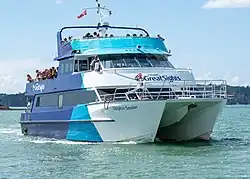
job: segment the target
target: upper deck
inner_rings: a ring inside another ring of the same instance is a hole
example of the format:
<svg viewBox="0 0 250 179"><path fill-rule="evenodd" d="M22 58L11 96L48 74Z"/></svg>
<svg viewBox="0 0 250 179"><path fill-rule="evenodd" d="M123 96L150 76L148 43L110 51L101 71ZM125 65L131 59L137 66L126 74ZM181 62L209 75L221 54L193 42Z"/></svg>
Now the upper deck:
<svg viewBox="0 0 250 179"><path fill-rule="evenodd" d="M122 54L141 53L164 54L169 54L169 51L165 45L162 38L150 37L147 31L141 28L126 27L104 26L73 26L69 27L65 27L60 30L57 34L58 56L55 60L60 60L66 58L75 54L79 54L87 56L109 54ZM93 36L89 32L85 35L79 38L71 37L69 40L62 37L62 32L67 29L79 29L96 30L103 29L108 30L106 29L117 30L132 30L136 33L130 34L124 32L124 36L118 35L105 33L105 34L98 36Z"/></svg>

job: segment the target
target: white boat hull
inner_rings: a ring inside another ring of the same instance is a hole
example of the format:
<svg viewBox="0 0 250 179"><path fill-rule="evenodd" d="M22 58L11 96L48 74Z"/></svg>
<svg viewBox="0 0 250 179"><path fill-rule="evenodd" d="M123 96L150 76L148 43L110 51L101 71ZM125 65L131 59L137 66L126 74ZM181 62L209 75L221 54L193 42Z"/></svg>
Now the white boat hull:
<svg viewBox="0 0 250 179"><path fill-rule="evenodd" d="M119 102L117 101L113 103L100 104L98 104L87 106L92 120L96 120L104 118L107 119L114 120L114 122L103 123L96 122L95 126L103 141L108 142L128 142L130 141L143 143L154 142L156 135L162 116L165 105L165 101L139 101Z"/></svg>
<svg viewBox="0 0 250 179"><path fill-rule="evenodd" d="M211 134L217 118L220 112L221 112L227 101L227 99L195 99L191 100L177 100L167 101L166 105L160 125L157 134L157 138L160 140L166 140L185 141L197 139L208 140L210 139L210 134ZM190 109L188 106L193 104L197 105Z"/></svg>

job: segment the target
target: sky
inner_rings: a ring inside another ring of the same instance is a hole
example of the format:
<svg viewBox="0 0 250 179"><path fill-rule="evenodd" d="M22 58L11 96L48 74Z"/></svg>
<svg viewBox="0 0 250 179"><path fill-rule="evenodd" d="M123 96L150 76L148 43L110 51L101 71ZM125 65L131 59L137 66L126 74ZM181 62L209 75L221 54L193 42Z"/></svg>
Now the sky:
<svg viewBox="0 0 250 179"><path fill-rule="evenodd" d="M135 0L100 0L101 4L106 5L113 12L112 16L107 19L111 25L137 26L146 29L152 37L160 34L166 39L165 44L172 52L172 56L169 60L176 67L184 68L191 67L196 79L226 79L228 84L233 85L250 85L250 0L157 0L151 1ZM96 25L98 20L95 12L88 12L87 16L79 20L76 17L81 13L84 8L95 6L95 0L24 0L20 1L16 0L10 0L6 1L0 1L0 32L2 41L0 44L0 93L12 93L23 92L25 87L27 72L35 76L35 70L48 68L55 64L53 58L57 52L56 47L56 33L61 27L71 25Z"/></svg>

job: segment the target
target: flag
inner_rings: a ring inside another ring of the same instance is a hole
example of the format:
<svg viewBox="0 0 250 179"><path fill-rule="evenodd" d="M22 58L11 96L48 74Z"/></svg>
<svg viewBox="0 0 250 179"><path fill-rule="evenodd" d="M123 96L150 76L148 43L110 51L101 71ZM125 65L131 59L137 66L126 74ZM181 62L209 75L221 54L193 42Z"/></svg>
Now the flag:
<svg viewBox="0 0 250 179"><path fill-rule="evenodd" d="M78 16L76 17L79 19L87 15L87 10L85 10Z"/></svg>

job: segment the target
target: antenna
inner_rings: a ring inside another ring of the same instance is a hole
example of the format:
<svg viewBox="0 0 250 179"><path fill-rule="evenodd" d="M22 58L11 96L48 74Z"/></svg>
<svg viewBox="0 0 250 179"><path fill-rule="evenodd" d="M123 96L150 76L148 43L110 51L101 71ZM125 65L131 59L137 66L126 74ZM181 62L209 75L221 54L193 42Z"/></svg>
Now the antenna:
<svg viewBox="0 0 250 179"><path fill-rule="evenodd" d="M100 20L99 18L99 23L97 24L102 25L104 25L103 22L104 24L103 19L105 18L112 15L111 9L110 11L106 6L101 7L100 2L99 4L99 0L96 0L96 2L97 8L96 6L97 10L97 15L98 13Z"/></svg>
<svg viewBox="0 0 250 179"><path fill-rule="evenodd" d="M91 10L96 9L97 11L98 16L99 14L99 21L98 25L100 26L104 25L104 23L103 19L107 17L112 15L111 9L110 11L106 6L104 6L102 7L99 2L99 0L96 0L96 7L84 8L86 10Z"/></svg>

